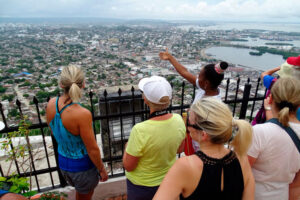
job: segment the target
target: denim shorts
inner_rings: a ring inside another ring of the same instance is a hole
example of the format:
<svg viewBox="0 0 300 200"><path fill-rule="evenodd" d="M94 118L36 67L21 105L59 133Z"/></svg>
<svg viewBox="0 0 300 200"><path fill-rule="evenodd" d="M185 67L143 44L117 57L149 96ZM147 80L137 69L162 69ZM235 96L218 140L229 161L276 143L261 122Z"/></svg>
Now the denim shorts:
<svg viewBox="0 0 300 200"><path fill-rule="evenodd" d="M77 172L71 172L65 171L61 169L62 174L67 183L74 187L75 187L76 191L81 194L87 194L91 191L98 185L100 178L100 176L97 168L95 167L93 168L85 171Z"/></svg>
<svg viewBox="0 0 300 200"><path fill-rule="evenodd" d="M159 186L150 187L146 186L142 186L133 184L132 182L127 179L126 178L127 186L127 200L152 200L155 194L159 187Z"/></svg>

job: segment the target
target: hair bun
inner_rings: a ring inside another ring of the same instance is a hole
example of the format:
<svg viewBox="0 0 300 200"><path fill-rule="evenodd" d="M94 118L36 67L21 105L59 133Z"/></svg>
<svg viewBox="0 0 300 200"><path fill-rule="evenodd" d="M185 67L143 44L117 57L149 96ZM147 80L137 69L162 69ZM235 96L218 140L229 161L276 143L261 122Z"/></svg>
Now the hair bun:
<svg viewBox="0 0 300 200"><path fill-rule="evenodd" d="M217 73L220 74L224 74L224 72L227 68L228 67L228 63L226 62L221 62L216 64L215 64L214 68Z"/></svg>
<svg viewBox="0 0 300 200"><path fill-rule="evenodd" d="M228 67L228 63L226 62L222 62L224 61L220 62L220 67L222 70L226 70Z"/></svg>

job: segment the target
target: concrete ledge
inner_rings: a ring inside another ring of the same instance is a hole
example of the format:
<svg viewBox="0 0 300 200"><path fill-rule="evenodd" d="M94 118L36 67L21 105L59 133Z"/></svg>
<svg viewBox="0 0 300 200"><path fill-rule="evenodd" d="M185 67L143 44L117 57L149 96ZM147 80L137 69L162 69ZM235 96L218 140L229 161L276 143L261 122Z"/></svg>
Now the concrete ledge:
<svg viewBox="0 0 300 200"><path fill-rule="evenodd" d="M94 191L93 200L104 200L108 198L113 197L119 196L127 193L126 182L126 178L124 175L123 177L113 178L110 179L106 182L99 182L98 186L96 187ZM76 198L75 194L76 196L75 188L70 186L67 186L67 187L56 190L54 191L57 191L65 193L68 195L68 200L75 200Z"/></svg>
<svg viewBox="0 0 300 200"><path fill-rule="evenodd" d="M125 194L127 193L126 181L126 177L124 175L123 177L113 178L104 183L100 182L96 188L93 196L93 200L103 199L111 197L113 197Z"/></svg>

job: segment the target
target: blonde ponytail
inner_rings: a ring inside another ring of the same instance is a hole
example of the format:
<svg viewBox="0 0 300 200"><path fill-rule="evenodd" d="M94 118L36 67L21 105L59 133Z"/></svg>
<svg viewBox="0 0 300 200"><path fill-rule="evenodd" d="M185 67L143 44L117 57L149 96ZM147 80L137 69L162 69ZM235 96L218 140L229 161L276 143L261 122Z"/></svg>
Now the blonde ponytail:
<svg viewBox="0 0 300 200"><path fill-rule="evenodd" d="M249 123L244 120L233 120L233 124L237 127L237 132L234 137L232 141L230 142L230 146L232 146L234 150L238 155L242 156L246 154L252 142L252 127Z"/></svg>
<svg viewBox="0 0 300 200"><path fill-rule="evenodd" d="M64 90L65 94L66 94L71 98L72 102L78 102L80 99L82 95L81 92L81 88L83 87L84 83L84 74L80 68L76 66L72 65L69 66L65 67L64 67L61 73L60 80L60 84Z"/></svg>
<svg viewBox="0 0 300 200"><path fill-rule="evenodd" d="M286 108L281 109L279 113L278 114L278 119L281 124L286 127L288 126L289 118L289 113L290 109L288 107L284 107Z"/></svg>
<svg viewBox="0 0 300 200"><path fill-rule="evenodd" d="M68 93L70 98L71 98L72 102L78 102L80 99L82 95L81 93L81 89L79 87L76 83L72 83L71 87L70 88Z"/></svg>
<svg viewBox="0 0 300 200"><path fill-rule="evenodd" d="M272 97L276 107L278 111L278 119L281 124L286 127L290 125L288 123L289 121L290 114L295 114L297 108L300 104L300 81L296 79L292 78L280 78L280 79L276 81L271 90Z"/></svg>

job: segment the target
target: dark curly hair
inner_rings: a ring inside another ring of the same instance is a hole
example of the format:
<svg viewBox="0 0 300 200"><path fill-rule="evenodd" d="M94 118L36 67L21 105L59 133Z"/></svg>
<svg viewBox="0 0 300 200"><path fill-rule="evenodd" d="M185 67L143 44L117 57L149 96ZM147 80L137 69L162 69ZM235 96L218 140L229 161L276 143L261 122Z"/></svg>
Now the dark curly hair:
<svg viewBox="0 0 300 200"><path fill-rule="evenodd" d="M224 74L222 73L218 73L215 69L215 65L213 64L209 64L204 67L204 73L205 79L209 81L212 90L213 89L217 89L221 82L224 78ZM228 66L228 63L226 62L222 62L220 63L220 67L222 70L226 70Z"/></svg>

